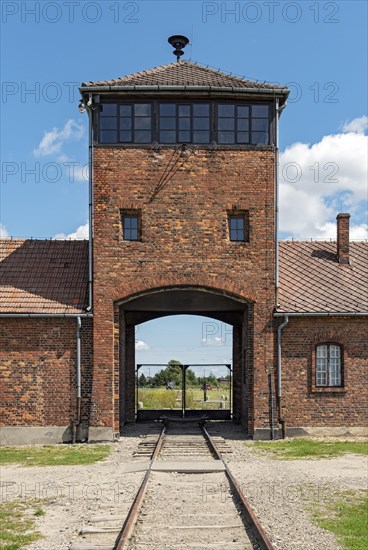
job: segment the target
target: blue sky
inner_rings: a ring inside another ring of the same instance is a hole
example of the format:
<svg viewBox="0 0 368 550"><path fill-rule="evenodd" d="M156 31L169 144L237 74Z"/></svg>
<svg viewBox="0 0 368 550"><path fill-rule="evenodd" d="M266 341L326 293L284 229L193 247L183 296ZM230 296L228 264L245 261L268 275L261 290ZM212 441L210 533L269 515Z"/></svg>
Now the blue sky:
<svg viewBox="0 0 368 550"><path fill-rule="evenodd" d="M367 138L365 129L367 110L367 5L366 1L316 2L259 1L255 2L179 1L48 1L32 2L3 0L1 4L1 70L2 74L0 227L4 236L47 238L58 236L85 237L88 200L85 166L87 162L87 117L78 112L78 84L83 81L108 79L174 61L167 37L175 33L186 34L192 43L185 50L185 57L248 78L288 84L291 90L290 100L281 118L280 136L281 158L281 238L334 238L336 214L341 211L351 212L352 238L367 238ZM180 340L183 333L180 329L172 341Z"/></svg>

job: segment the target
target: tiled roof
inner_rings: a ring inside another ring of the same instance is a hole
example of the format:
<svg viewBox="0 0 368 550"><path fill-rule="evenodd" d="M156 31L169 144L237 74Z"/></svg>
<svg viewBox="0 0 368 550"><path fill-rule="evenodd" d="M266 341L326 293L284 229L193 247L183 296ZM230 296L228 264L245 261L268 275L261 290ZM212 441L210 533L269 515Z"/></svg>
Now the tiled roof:
<svg viewBox="0 0 368 550"><path fill-rule="evenodd" d="M245 88L257 90L274 89L286 92L286 87L276 85L268 83L256 82L230 75L224 73L190 61L180 61L146 70L111 80L82 83L82 87L104 86L108 87L120 86L118 87L133 86L203 86L215 88Z"/></svg>
<svg viewBox="0 0 368 550"><path fill-rule="evenodd" d="M88 275L88 241L82 241L11 240L3 238L0 242L0 313L38 313L54 314L81 313L87 305Z"/></svg>
<svg viewBox="0 0 368 550"><path fill-rule="evenodd" d="M350 265L340 265L337 260L336 247L336 242L300 242L281 241L279 249L280 289L278 311L291 312L368 312L368 242L350 242Z"/></svg>
<svg viewBox="0 0 368 550"><path fill-rule="evenodd" d="M80 313L84 311L87 305L88 275L88 241L49 241L0 239L0 313L42 313L53 314ZM323 312L368 312L368 242L350 242L350 265L341 266L337 261L335 242L299 242L281 241L279 245L280 259L280 287L278 312L312 313Z"/></svg>

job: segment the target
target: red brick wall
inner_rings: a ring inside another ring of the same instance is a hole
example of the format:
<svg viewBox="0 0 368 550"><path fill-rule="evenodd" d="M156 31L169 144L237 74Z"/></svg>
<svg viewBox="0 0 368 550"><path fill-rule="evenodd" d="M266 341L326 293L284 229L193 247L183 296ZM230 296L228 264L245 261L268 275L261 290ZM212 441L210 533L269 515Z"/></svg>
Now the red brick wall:
<svg viewBox="0 0 368 550"><path fill-rule="evenodd" d="M61 426L68 425L75 413L76 338L76 319L46 319L0 318L0 356L1 390L1 424L11 426ZM91 390L92 332L91 320L82 320L82 385L83 391L82 420L87 424L89 420L89 406Z"/></svg>
<svg viewBox="0 0 368 550"><path fill-rule="evenodd" d="M95 205L94 232L94 364L92 405L94 426L118 426L116 398L119 331L114 320L114 303L134 293L167 286L191 285L231 292L254 303L254 323L250 332L255 333L251 359L254 369L256 424L264 426L268 425L268 393L266 367L272 365L273 335L270 320L274 302L274 154L271 150L198 152L188 157L186 161L152 200L152 196L166 172L174 151L166 149L156 152L146 149L131 149L99 147L94 151ZM235 207L249 212L250 242L245 244L229 242L227 228L227 210ZM123 240L119 209L142 209L142 242L128 242Z"/></svg>
<svg viewBox="0 0 368 550"><path fill-rule="evenodd" d="M307 427L328 426L332 427L347 426L366 426L368 421L368 411L367 407L368 397L368 359L367 320L349 317L319 318L291 318L288 325L282 330L282 375L283 411L288 427ZM344 388L322 390L315 387L314 367L315 363L315 348L318 343L338 343L343 346Z"/></svg>

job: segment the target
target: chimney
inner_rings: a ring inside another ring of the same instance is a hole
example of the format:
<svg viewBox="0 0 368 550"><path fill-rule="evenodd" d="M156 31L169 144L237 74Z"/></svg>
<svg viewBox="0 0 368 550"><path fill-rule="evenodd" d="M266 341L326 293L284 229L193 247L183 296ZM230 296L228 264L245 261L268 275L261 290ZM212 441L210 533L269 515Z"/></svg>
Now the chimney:
<svg viewBox="0 0 368 550"><path fill-rule="evenodd" d="M341 213L337 215L337 256L339 264L344 265L349 265L349 225L350 213Z"/></svg>

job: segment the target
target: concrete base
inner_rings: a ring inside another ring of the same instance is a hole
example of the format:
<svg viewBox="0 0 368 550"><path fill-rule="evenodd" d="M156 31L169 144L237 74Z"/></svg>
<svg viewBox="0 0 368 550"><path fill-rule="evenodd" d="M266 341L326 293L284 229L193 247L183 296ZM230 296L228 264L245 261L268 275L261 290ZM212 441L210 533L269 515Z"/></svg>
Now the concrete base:
<svg viewBox="0 0 368 550"><path fill-rule="evenodd" d="M270 440L271 438L271 433L269 428L257 428L259 429L255 429L253 436L253 440L257 440L261 441ZM277 437L276 434L276 429L275 432L275 438Z"/></svg>
<svg viewBox="0 0 368 550"><path fill-rule="evenodd" d="M360 437L368 437L368 427L288 427L286 430L286 437ZM263 441L271 439L270 429L266 428L260 428L255 430L253 437L253 440L258 440ZM279 440L282 436L281 429L274 429L274 438Z"/></svg>
<svg viewBox="0 0 368 550"><path fill-rule="evenodd" d="M70 426L47 426L43 427L17 426L0 427L0 445L21 445L44 444L49 444L66 443L72 441L72 432ZM80 431L82 438L86 438L86 429L81 429Z"/></svg>
<svg viewBox="0 0 368 550"><path fill-rule="evenodd" d="M103 442L111 442L115 440L113 429L110 427L95 427L91 426L93 427L89 427L88 434L88 443Z"/></svg>

